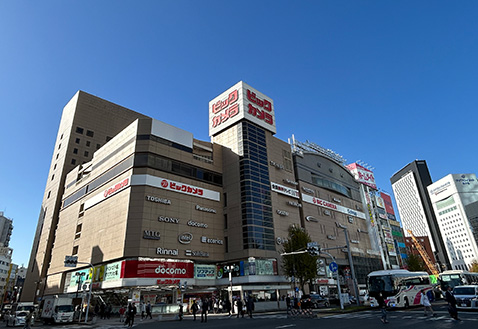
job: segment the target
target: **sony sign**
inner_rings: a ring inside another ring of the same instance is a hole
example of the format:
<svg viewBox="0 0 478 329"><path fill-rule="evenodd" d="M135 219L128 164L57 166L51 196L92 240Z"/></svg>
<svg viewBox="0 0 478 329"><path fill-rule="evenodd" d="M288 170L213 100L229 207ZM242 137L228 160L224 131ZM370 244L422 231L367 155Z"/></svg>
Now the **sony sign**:
<svg viewBox="0 0 478 329"><path fill-rule="evenodd" d="M270 131L274 134L276 133L274 108L272 99L271 99L245 83L241 81L236 84L209 102L209 135L213 136L243 119L250 121Z"/></svg>

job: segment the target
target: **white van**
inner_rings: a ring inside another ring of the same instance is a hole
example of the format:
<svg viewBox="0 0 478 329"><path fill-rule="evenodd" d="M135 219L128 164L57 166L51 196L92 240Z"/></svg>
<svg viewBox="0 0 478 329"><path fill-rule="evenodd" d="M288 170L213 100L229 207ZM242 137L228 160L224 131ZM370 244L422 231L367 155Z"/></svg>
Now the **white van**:
<svg viewBox="0 0 478 329"><path fill-rule="evenodd" d="M457 302L457 309L473 309L478 310L478 285L465 285L461 286L454 286L453 293Z"/></svg>

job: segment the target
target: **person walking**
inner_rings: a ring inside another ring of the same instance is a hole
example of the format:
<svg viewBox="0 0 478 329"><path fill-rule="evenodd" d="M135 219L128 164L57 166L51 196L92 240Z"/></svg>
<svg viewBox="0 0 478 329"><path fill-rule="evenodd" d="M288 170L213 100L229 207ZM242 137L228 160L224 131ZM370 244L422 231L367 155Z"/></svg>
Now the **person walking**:
<svg viewBox="0 0 478 329"><path fill-rule="evenodd" d="M241 299L242 298L238 298L236 302L237 306L237 318L239 318L239 315L242 315L242 319L244 316L243 307L243 303Z"/></svg>
<svg viewBox="0 0 478 329"><path fill-rule="evenodd" d="M207 298L203 298L202 300L201 311L201 322L207 322L207 315L209 304Z"/></svg>
<svg viewBox="0 0 478 329"><path fill-rule="evenodd" d="M291 299L289 294L288 294L285 300L286 302L287 314L289 314L291 310Z"/></svg>
<svg viewBox="0 0 478 329"><path fill-rule="evenodd" d="M228 313L229 317L232 315L231 312L232 307L231 303L229 299L226 299L225 302L225 308Z"/></svg>
<svg viewBox="0 0 478 329"><path fill-rule="evenodd" d="M147 305L146 306L146 318L150 317L148 318L152 319L152 307L150 302L148 301Z"/></svg>
<svg viewBox="0 0 478 329"><path fill-rule="evenodd" d="M253 318L252 313L254 310L254 302L252 296L249 296L247 301L246 306L247 312L250 318Z"/></svg>
<svg viewBox="0 0 478 329"><path fill-rule="evenodd" d="M196 314L198 310L198 306L195 300L194 300L191 307L192 312L193 316L193 321L196 321Z"/></svg>
<svg viewBox="0 0 478 329"><path fill-rule="evenodd" d="M106 319L106 305L103 301L100 306L100 318L102 319Z"/></svg>
<svg viewBox="0 0 478 329"><path fill-rule="evenodd" d="M141 314L141 322L144 318L145 314L146 309L145 311L145 306L143 302L141 301L139 305L139 307Z"/></svg>
<svg viewBox="0 0 478 329"><path fill-rule="evenodd" d="M419 292L421 293L420 304L424 306L424 314L425 318L427 315L427 311L429 311L433 317L436 316L431 305L431 303L426 293L425 289L423 289Z"/></svg>
<svg viewBox="0 0 478 329"><path fill-rule="evenodd" d="M179 313L178 315L179 321L182 321L183 317L183 305L181 302L179 305Z"/></svg>
<svg viewBox="0 0 478 329"><path fill-rule="evenodd" d="M456 320L458 321L462 321L458 318L458 312L456 306L457 303L455 298L453 294L452 293L452 287L450 286L448 286L445 295L445 299L448 303L448 311L451 317Z"/></svg>
<svg viewBox="0 0 478 329"><path fill-rule="evenodd" d="M121 306L119 310L119 317L120 315L119 320L120 322L124 322L125 321L125 317L126 307L125 309L124 305L121 305Z"/></svg>
<svg viewBox="0 0 478 329"><path fill-rule="evenodd" d="M33 316L33 315L32 311L29 311L25 319L24 329L30 329L31 327ZM8 327L8 323L7 321L7 325Z"/></svg>
<svg viewBox="0 0 478 329"><path fill-rule="evenodd" d="M134 324L134 318L136 314L136 305L135 307L134 303L130 303L128 307L128 327L130 327L131 328Z"/></svg>
<svg viewBox="0 0 478 329"><path fill-rule="evenodd" d="M384 324L388 323L387 316L386 304L382 293L380 293L377 297L376 299L379 307L381 311L381 320Z"/></svg>

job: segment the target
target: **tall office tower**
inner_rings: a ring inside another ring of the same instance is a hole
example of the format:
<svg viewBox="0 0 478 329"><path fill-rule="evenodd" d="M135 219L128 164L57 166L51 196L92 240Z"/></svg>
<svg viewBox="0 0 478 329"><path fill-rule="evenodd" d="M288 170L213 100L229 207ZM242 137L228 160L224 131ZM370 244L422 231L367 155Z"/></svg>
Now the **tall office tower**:
<svg viewBox="0 0 478 329"><path fill-rule="evenodd" d="M8 247L9 245L10 240L13 228L13 220L6 217L3 212L0 212L0 246Z"/></svg>
<svg viewBox="0 0 478 329"><path fill-rule="evenodd" d="M90 161L93 157L93 153L137 118L142 118L146 116L96 97L79 90L63 109L62 115L54 148L37 226L34 238L22 299L26 301L32 301L44 290L47 271L50 265L51 252L55 242L60 207L65 189L65 178L68 172L77 166Z"/></svg>
<svg viewBox="0 0 478 329"><path fill-rule="evenodd" d="M433 207L434 212L438 222L441 236L445 242L447 254L451 262L452 268L458 270L470 270L473 261L478 261L477 232L473 225L478 215L478 181L475 174L450 174L427 187Z"/></svg>
<svg viewBox="0 0 478 329"><path fill-rule="evenodd" d="M415 160L401 169L390 178L398 210L403 226L404 232L406 237L410 237L409 230L417 237L422 237L424 240L429 239L432 253L428 250L428 255L432 261L438 263L442 269L450 269L450 262L446 251L445 244L441 236L439 226L434 214L427 188L427 186L433 183L425 160Z"/></svg>

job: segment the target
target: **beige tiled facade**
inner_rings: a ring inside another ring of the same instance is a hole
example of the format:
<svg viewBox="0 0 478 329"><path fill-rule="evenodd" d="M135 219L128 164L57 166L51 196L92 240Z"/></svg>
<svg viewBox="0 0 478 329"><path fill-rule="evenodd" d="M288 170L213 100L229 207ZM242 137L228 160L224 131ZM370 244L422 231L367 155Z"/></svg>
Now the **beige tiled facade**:
<svg viewBox="0 0 478 329"><path fill-rule="evenodd" d="M376 259L366 254L371 248L361 199L358 184L344 166L317 154L294 155L289 144L273 136L273 129L265 129L245 119L215 133L210 142L196 140L187 132L79 91L65 108L62 116L30 262L23 301L46 295L76 291L75 276L78 271L87 271L89 262L95 267L92 275L95 289L127 288L133 290L155 289L160 291L185 282L193 289L228 287L227 266L234 265L234 284L242 290L275 290L282 295L292 288L281 268L282 242L286 239L290 225L303 226L322 247L342 246L346 243L342 227L347 227L353 255L361 274L376 266ZM349 188L349 197L314 182L313 175L324 177ZM66 255L76 255L80 263L77 269L63 267ZM348 266L347 254L340 250L330 250L341 266ZM340 206L337 211L311 203L312 197ZM198 273L198 268L209 273L207 280ZM168 275L175 267L180 276ZM350 209L352 213L344 213L344 209Z"/></svg>

